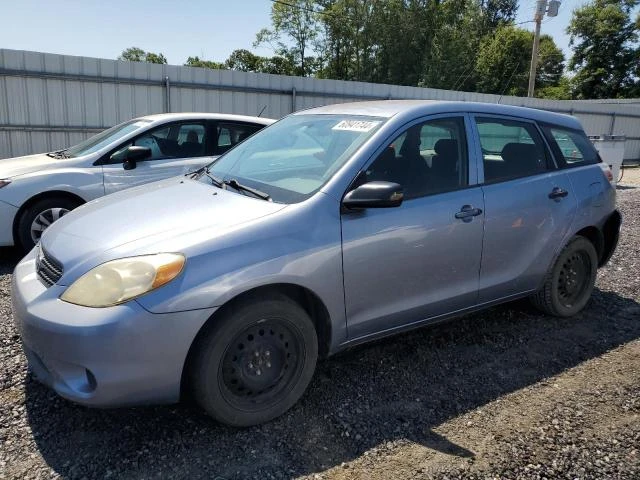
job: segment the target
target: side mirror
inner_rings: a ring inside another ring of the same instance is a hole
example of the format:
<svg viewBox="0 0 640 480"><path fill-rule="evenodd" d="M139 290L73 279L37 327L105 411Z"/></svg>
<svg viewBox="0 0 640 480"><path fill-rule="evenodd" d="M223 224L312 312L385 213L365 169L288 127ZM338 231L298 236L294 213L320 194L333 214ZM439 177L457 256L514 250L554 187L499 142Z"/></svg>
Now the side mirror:
<svg viewBox="0 0 640 480"><path fill-rule="evenodd" d="M387 208L400 206L404 197L402 186L396 183L381 181L373 181L364 184L347 193L342 202L345 207L358 209L363 208Z"/></svg>
<svg viewBox="0 0 640 480"><path fill-rule="evenodd" d="M150 147L137 146L133 145L128 147L124 153L124 157L123 168L126 170L136 169L136 162L144 160L151 157L152 153Z"/></svg>

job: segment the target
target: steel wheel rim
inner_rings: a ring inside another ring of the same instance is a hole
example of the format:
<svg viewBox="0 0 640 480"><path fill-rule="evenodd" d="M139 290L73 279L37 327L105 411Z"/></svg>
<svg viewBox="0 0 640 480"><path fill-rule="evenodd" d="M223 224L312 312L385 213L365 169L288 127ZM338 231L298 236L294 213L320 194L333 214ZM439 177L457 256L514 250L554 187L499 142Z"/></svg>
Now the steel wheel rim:
<svg viewBox="0 0 640 480"><path fill-rule="evenodd" d="M69 209L61 207L51 208L43 211L36 216L31 225L30 232L34 244L39 241L44 231L53 223L58 220L63 216L69 213Z"/></svg>
<svg viewBox="0 0 640 480"><path fill-rule="evenodd" d="M561 267L558 279L558 285L557 290L559 299L565 307L571 308L579 298L581 298L588 286L591 271L590 260L585 252L575 252L564 261Z"/></svg>
<svg viewBox="0 0 640 480"><path fill-rule="evenodd" d="M303 338L298 329L281 319L270 319L260 321L244 330L234 338L225 351L218 373L218 379L224 399L235 407L244 410L254 410L268 407L279 402L288 391L291 383L299 374L302 368L302 360L304 351Z"/></svg>

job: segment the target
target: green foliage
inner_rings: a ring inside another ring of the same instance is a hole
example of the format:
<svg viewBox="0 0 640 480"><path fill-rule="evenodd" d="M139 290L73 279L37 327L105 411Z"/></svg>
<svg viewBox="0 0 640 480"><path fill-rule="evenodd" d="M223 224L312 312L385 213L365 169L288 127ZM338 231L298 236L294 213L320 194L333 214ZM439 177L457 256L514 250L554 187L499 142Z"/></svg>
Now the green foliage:
<svg viewBox="0 0 640 480"><path fill-rule="evenodd" d="M570 36L570 44L573 48L573 54L568 66L575 74L572 80L573 96L580 99L599 98L622 98L640 95L640 47L637 42L640 29L640 15L632 19L633 9L640 4L639 0L593 0L574 11L567 32Z"/></svg>
<svg viewBox="0 0 640 480"><path fill-rule="evenodd" d="M131 47L124 50L118 58L118 60L141 62L153 63L158 64L167 64L167 60L162 53L157 54L152 52L147 52L137 47Z"/></svg>
<svg viewBox="0 0 640 480"><path fill-rule="evenodd" d="M276 56L291 60L295 67L295 74L302 76L310 75L313 71L314 58L309 59L309 52L312 48L320 33L320 27L317 14L315 10L316 4L313 0L289 0L285 2L277 2L273 3L271 14L272 29L263 29L257 33L254 46L269 44L274 50ZM284 35L294 44L291 46L282 40Z"/></svg>
<svg viewBox="0 0 640 480"><path fill-rule="evenodd" d="M279 74L280 75L295 75L296 69L291 58L287 58L279 56L267 57L258 56L245 49L237 49L232 52L225 62L221 62L202 60L198 57L189 57L184 65L188 66L215 69L233 70L249 72Z"/></svg>
<svg viewBox="0 0 640 480"><path fill-rule="evenodd" d="M570 80L568 77L562 76L555 86L545 86L541 88L537 88L535 91L535 96L539 98L549 99L556 100L571 100L571 89Z"/></svg>
<svg viewBox="0 0 640 480"><path fill-rule="evenodd" d="M224 63L216 62L214 61L202 60L197 56L193 57L188 57L188 58L184 65L187 66L204 68L217 69L225 69L226 67Z"/></svg>
<svg viewBox="0 0 640 480"><path fill-rule="evenodd" d="M522 96L527 94L530 63L533 40L533 33L526 30L509 25L505 25L498 28L493 36L488 36L481 42L476 65L476 70L478 75L477 90L485 93L504 94ZM563 69L564 56L550 36L544 35L540 39L538 68L536 72L536 87L541 88L558 86Z"/></svg>

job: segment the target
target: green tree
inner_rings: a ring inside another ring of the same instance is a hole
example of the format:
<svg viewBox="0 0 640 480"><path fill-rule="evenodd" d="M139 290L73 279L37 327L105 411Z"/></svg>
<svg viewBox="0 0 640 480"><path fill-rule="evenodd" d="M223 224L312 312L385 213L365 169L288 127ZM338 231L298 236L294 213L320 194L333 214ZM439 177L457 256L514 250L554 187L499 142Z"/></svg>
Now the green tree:
<svg viewBox="0 0 640 480"><path fill-rule="evenodd" d="M131 47L122 51L121 55L118 58L118 60L141 62L153 63L158 64L167 64L167 60L165 56L161 53L157 54L152 52L147 52L137 47Z"/></svg>
<svg viewBox="0 0 640 480"><path fill-rule="evenodd" d="M558 100L571 100L571 86L569 77L562 75L556 85L551 86L547 86L535 89L535 96L539 98Z"/></svg>
<svg viewBox="0 0 640 480"><path fill-rule="evenodd" d="M290 0L286 2L273 2L271 13L272 29L265 28L258 32L254 44L256 46L268 44L273 48L277 56L288 58L292 58L296 67L296 74L306 76L313 73L312 66L316 63L308 56L321 31L316 10L316 2L312 0ZM283 39L283 35L292 45Z"/></svg>
<svg viewBox="0 0 640 480"><path fill-rule="evenodd" d="M640 47L637 42L640 29L640 14L633 21L632 16L635 8L640 2L639 0L591 0L590 2L575 10L567 30L573 55L570 60L569 67L575 74L572 79L573 96L580 99L601 98L622 98L640 94L639 78L640 68Z"/></svg>
<svg viewBox="0 0 640 480"><path fill-rule="evenodd" d="M533 39L533 33L526 30L509 25L505 25L498 28L493 36L488 36L481 42L476 65L478 91L486 93L503 94L523 96L527 93L529 70ZM564 66L564 57L561 51L555 44L550 36L544 34L540 40L539 59L536 74L536 88L543 88L557 86L561 78Z"/></svg>
<svg viewBox="0 0 640 480"><path fill-rule="evenodd" d="M225 62L226 68L234 70L249 72L259 72L263 71L264 63L266 59L257 55L245 49L238 49L233 51Z"/></svg>
<svg viewBox="0 0 640 480"><path fill-rule="evenodd" d="M187 60L184 65L187 66L204 68L217 69L226 69L226 64L214 61L202 60L197 56L193 57L189 56Z"/></svg>

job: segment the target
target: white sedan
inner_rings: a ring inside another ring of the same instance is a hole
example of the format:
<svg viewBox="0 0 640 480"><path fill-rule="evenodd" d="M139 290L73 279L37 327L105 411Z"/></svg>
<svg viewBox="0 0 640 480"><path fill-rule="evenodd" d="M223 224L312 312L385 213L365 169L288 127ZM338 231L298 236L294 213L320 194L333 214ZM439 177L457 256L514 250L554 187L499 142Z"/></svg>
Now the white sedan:
<svg viewBox="0 0 640 480"><path fill-rule="evenodd" d="M0 160L0 246L16 245L26 250L31 249L48 226L73 209L86 202L123 189L196 170L260 129L275 121L271 119L246 116L198 113L148 115L125 122L96 135L73 147L59 151Z"/></svg>

